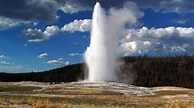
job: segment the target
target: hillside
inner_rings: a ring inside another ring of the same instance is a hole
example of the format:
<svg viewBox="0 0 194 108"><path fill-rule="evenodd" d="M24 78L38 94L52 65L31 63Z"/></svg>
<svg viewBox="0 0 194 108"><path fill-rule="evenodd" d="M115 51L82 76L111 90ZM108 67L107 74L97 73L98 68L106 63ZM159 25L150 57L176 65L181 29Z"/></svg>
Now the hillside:
<svg viewBox="0 0 194 108"><path fill-rule="evenodd" d="M132 74L133 76L133 84L135 85L148 87L165 86L174 86L181 87L194 88L194 56L186 55L181 55L183 56L163 57L156 57L142 56L130 57L130 56L122 58L125 63L121 68L122 72L118 74L123 75ZM0 81L7 82L29 81L48 82L53 82L57 83L64 82L71 82L79 80L84 78L84 68L83 63L79 63L81 64L76 64L63 67L51 70L41 72L19 73L16 74L12 73L0 73Z"/></svg>

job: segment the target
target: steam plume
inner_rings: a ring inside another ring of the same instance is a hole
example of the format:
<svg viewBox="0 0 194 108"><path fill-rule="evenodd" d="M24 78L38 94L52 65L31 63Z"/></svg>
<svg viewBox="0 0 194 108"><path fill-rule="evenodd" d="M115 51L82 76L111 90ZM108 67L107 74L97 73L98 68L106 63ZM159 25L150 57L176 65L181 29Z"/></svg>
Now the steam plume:
<svg viewBox="0 0 194 108"><path fill-rule="evenodd" d="M87 49L84 55L84 58L89 69L88 78L89 81L118 81L118 79L116 75L115 68L119 68L116 61L117 57L117 51L119 44L119 39L121 32L124 28L126 23L134 24L138 20L136 19L143 15L142 14L136 10L135 11L136 7L135 5L130 3L131 7L132 8L126 8L130 6L128 6L121 9L119 9L111 8L107 13L101 8L100 3L97 2L94 8L93 16L92 21L92 29L91 36L90 45ZM133 12L138 12L136 13Z"/></svg>

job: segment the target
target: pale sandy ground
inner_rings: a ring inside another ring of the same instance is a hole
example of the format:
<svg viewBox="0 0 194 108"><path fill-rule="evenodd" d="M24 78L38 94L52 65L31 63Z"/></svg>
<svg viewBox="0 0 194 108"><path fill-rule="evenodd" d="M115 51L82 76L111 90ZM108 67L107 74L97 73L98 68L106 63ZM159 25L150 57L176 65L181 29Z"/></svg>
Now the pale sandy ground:
<svg viewBox="0 0 194 108"><path fill-rule="evenodd" d="M190 91L194 89L183 88L179 87L174 87L164 86L162 87L153 87L153 88L152 92L161 91L170 91L174 92L179 91ZM179 94L175 95L165 95L161 97L163 98L167 98L167 99L179 97L188 98L190 97L190 94Z"/></svg>
<svg viewBox="0 0 194 108"><path fill-rule="evenodd" d="M154 92L157 91L163 91L168 90L177 91L186 90L190 90L190 89L178 87L171 87L167 86L159 87L149 87L151 88L145 87L141 87L128 84L113 82L105 82L101 81L97 82L85 82L87 81L73 82L69 83L55 84L46 83L38 82L25 81L23 82L0 82L0 85L12 85L29 86L40 87L43 89L38 89L33 91L40 91L51 88L81 88L98 89L102 89L114 91L122 93L127 96L127 95L131 95L131 94L139 96L145 96L154 95ZM45 95L46 97L50 95L51 94L28 94L26 95L43 96ZM64 96L59 95L62 97ZM56 94L55 96L57 96Z"/></svg>
<svg viewBox="0 0 194 108"><path fill-rule="evenodd" d="M183 90L191 90L187 88L175 87L168 86L164 86L162 87L153 87L153 91L157 91L168 90L178 91Z"/></svg>
<svg viewBox="0 0 194 108"><path fill-rule="evenodd" d="M156 88L154 90L153 88L141 87L136 86L122 83L112 82L105 82L101 81L97 82L90 82L83 81L79 82L74 82L68 83L56 84L50 85L49 83L33 82L5 82L0 82L0 85L14 85L27 86L31 86L40 87L43 89L34 90L37 91L41 91L50 88L81 88L98 89L102 89L114 91L122 93L125 95L134 94L134 95L143 96L150 95L154 95L153 92ZM27 95L38 96L43 96L45 95L46 97L50 95L51 96L53 95L47 94L29 94ZM57 96L56 94L55 96ZM60 96L61 98L61 95Z"/></svg>

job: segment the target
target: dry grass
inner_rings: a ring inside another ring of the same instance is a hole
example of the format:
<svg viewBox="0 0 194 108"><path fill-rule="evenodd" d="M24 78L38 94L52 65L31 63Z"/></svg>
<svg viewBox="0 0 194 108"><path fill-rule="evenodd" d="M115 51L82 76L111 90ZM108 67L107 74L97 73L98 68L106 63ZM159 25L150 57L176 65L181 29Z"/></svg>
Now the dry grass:
<svg viewBox="0 0 194 108"><path fill-rule="evenodd" d="M0 101L0 105L25 105L25 104L33 107L40 108L65 108L67 107L64 102L60 103L53 103L48 99L50 98L32 97L24 96L20 96L19 98L15 96L6 96L6 97L2 95L1 94Z"/></svg>
<svg viewBox="0 0 194 108"><path fill-rule="evenodd" d="M0 95L0 105L3 103L12 104L16 104L18 105L25 104L38 108L69 108L73 107L80 108L107 108L111 107L110 108L114 106L115 108L130 107L148 107L175 108L185 108L190 107L190 108L194 107L194 99L192 98L179 97L173 98L168 99L159 97L148 97L128 96L129 97L121 96L84 96L64 97L63 98L57 97L39 97L19 96L21 97L13 96L6 96Z"/></svg>
<svg viewBox="0 0 194 108"><path fill-rule="evenodd" d="M160 107L161 108L194 108L194 90L190 89L173 89L169 90L167 89L153 92L156 94L153 96L134 96L136 95L126 96L122 95L122 93L114 91L101 89L73 88L51 88L41 91L37 91L32 93L54 94L60 95L64 95L64 97L35 97L28 95L23 96L18 94L24 92L27 93L31 93L35 89L39 89L39 87L24 86L12 85L7 85L5 86L0 86L0 91L7 91L8 94L0 94L0 108L2 104L3 105L26 105L31 106L37 108L113 108L111 107L118 108L129 108L127 107L143 108L147 107L156 108ZM17 91L18 95L12 95L8 93L15 93L15 91ZM180 96L183 95L185 96Z"/></svg>
<svg viewBox="0 0 194 108"><path fill-rule="evenodd" d="M155 94L155 96L160 96L169 95L173 96L174 95L180 95L189 94L193 94L191 92L187 91L175 91L169 90L166 90L162 91L158 91L154 92Z"/></svg>

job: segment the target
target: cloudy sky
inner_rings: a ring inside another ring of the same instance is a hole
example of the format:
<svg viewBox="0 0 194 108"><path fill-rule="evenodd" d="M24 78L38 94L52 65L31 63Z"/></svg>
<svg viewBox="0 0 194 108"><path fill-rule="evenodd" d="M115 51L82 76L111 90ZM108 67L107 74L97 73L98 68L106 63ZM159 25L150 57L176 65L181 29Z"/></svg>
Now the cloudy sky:
<svg viewBox="0 0 194 108"><path fill-rule="evenodd" d="M83 54L89 44L90 40L91 21L93 8L97 0L0 0L0 72L26 72L47 70L71 64L83 62ZM107 14L112 10L118 10L122 8L127 8L132 10L134 14L138 13L137 22L130 25L126 23L120 35L119 50L119 54L123 56L132 55L143 55L145 54L153 56L171 56L181 54L194 54L194 8L193 6L194 0L98 0L105 11L106 10ZM115 20L118 20L127 14L119 13L121 14L116 14ZM138 9L133 10L134 7Z"/></svg>

